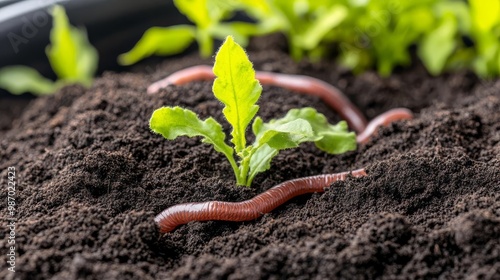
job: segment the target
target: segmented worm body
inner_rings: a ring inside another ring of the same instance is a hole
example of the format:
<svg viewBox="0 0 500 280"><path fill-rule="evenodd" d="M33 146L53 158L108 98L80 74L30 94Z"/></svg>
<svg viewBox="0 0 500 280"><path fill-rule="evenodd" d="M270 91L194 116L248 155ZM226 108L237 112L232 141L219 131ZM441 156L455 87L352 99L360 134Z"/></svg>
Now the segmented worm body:
<svg viewBox="0 0 500 280"><path fill-rule="evenodd" d="M334 182L344 180L350 174L354 177L359 177L366 176L365 169L359 169L354 171L305 177L284 182L248 200L240 202L227 202L215 201L179 204L166 209L155 217L155 221L159 226L162 233L170 232L180 225L193 221L223 220L224 221L247 221L255 219L266 213L270 212L287 201L297 196L308 193L322 192Z"/></svg>
<svg viewBox="0 0 500 280"><path fill-rule="evenodd" d="M358 132L357 139L357 143L366 143L370 138L372 136L376 134L377 130L380 126L386 126L395 121L402 120L408 120L413 118L413 115L411 111L405 108L396 108L385 112L371 120L362 132Z"/></svg>

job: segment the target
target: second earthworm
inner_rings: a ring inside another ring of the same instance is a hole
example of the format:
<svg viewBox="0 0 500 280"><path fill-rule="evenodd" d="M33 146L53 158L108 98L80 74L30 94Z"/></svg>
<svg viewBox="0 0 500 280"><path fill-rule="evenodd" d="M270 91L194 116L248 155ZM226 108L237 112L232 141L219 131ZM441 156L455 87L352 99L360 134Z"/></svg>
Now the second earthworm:
<svg viewBox="0 0 500 280"><path fill-rule="evenodd" d="M271 211L292 198L306 193L323 192L330 185L334 182L344 180L350 174L354 177L359 177L366 176L365 169L359 169L351 172L346 172L313 176L287 181L280 184L248 200L240 202L229 202L215 201L188 203L178 204L166 209L155 217L155 221L158 225L162 233L170 232L180 225L193 221L223 220L224 221L247 221L255 219L262 215Z"/></svg>

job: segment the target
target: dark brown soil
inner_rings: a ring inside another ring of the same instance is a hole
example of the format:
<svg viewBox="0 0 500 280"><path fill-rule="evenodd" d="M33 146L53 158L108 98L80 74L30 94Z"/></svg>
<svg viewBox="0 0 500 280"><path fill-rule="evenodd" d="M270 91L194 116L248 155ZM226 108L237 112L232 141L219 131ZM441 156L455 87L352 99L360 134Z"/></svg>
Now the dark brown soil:
<svg viewBox="0 0 500 280"><path fill-rule="evenodd" d="M211 95L211 82L199 82L180 87L170 87L155 95L147 96L144 91L150 83L178 69L202 62L193 55L179 60L167 60L163 65L135 74L104 74L89 91L76 86L63 89L55 95L35 100L0 141L0 168L3 190L0 194L0 218L7 219L6 189L7 167L17 168L16 274L6 271L7 238L0 239L2 269L0 278L7 279L322 279L421 279L425 278L460 279L500 279L500 82L482 82L467 73L429 77L419 65L384 80L373 73L354 76L330 63L294 63L279 50L267 49L260 53L254 46L249 54L257 69L317 76L341 88L371 118L393 107L407 107L418 113L415 120L396 123L380 131L377 137L354 152L339 156L328 155L309 145L283 152L273 161L271 170L258 176L252 188L236 187L230 167L223 157L198 139L166 140L148 130L148 121L154 109L167 105L179 105L197 111L203 118L214 116L228 128L221 115L221 104ZM336 183L324 193L299 197L254 221L241 223L221 222L193 222L161 237L152 218L166 207L182 202L212 200L239 201L248 199L285 180L316 174L345 171L361 167L367 167L369 176ZM337 122L339 117L318 99L265 86L259 114L266 119L283 116L290 108L312 106L327 115L331 122ZM8 235L8 227L2 226L2 235Z"/></svg>
<svg viewBox="0 0 500 280"><path fill-rule="evenodd" d="M13 123L21 114L31 100L31 98L27 98L21 97L22 98L12 97L6 97L0 96L0 139L3 139L5 133L12 128Z"/></svg>

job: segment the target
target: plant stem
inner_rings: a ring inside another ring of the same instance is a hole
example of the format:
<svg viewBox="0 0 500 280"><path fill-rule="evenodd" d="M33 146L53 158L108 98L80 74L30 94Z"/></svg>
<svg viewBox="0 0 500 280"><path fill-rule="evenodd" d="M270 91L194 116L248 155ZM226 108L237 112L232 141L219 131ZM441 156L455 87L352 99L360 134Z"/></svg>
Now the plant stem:
<svg viewBox="0 0 500 280"><path fill-rule="evenodd" d="M208 29L201 29L203 30L198 30L198 35L197 37L201 56L206 58L211 56L213 51L213 42L212 40Z"/></svg>
<svg viewBox="0 0 500 280"><path fill-rule="evenodd" d="M247 182L248 175L250 163L249 160L251 159L248 157L244 158L243 158L240 164L239 171L240 182L237 183L240 185L246 186L248 187L250 186L249 182Z"/></svg>

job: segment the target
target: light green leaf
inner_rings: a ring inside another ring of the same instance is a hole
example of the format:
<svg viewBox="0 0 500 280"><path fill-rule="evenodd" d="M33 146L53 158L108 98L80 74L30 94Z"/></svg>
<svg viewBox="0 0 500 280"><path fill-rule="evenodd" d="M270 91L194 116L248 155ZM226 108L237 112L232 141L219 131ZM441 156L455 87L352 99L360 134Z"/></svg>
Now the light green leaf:
<svg viewBox="0 0 500 280"><path fill-rule="evenodd" d="M500 22L500 1L496 0L470 0L469 2L471 7L471 11L472 19L476 28L481 32L489 32L494 26Z"/></svg>
<svg viewBox="0 0 500 280"><path fill-rule="evenodd" d="M172 140L180 136L185 136L192 137L199 136L204 137L202 141L213 145L217 151L221 152L227 155L232 155L232 148L225 143L225 135L220 124L212 118L209 118L204 121L200 120L194 112L190 110L177 107L162 107L162 108L155 110L150 120L150 127L155 133L159 133L167 139Z"/></svg>
<svg viewBox="0 0 500 280"><path fill-rule="evenodd" d="M285 117L283 119L271 121L270 123L264 123L260 117L257 117L254 122L252 128L256 138L254 146L259 148L265 144L266 144L275 149L279 150L298 147L300 143L308 141L318 141L321 137L316 135L308 121L299 118L295 119Z"/></svg>
<svg viewBox="0 0 500 280"><path fill-rule="evenodd" d="M348 124L344 121L340 121L337 125L328 127L330 129L317 133L323 138L315 142L315 145L320 149L331 154L341 154L346 152L355 150L357 146L355 134L354 132L348 132Z"/></svg>
<svg viewBox="0 0 500 280"><path fill-rule="evenodd" d="M258 81L255 78L255 71L245 52L239 45L235 43L232 37L228 36L216 55L215 64L213 69L216 76L213 86L213 90L215 97L225 105L223 112L226 118L233 128L231 133L232 137L231 141L234 145L237 153L240 153L246 146L245 132L247 127L257 112L259 108L256 103L260 96L262 88Z"/></svg>
<svg viewBox="0 0 500 280"><path fill-rule="evenodd" d="M265 0L238 0L240 1L235 1L239 4L247 11L251 14L255 14L254 15L263 17L264 16L271 16L271 9L269 1Z"/></svg>
<svg viewBox="0 0 500 280"><path fill-rule="evenodd" d="M248 186L249 184L250 186L254 178L258 173L263 172L270 169L270 164L273 158L278 154L278 150L270 147L269 145L265 144L256 150L252 156L250 160L250 170L247 181Z"/></svg>
<svg viewBox="0 0 500 280"><path fill-rule="evenodd" d="M444 68L448 59L454 51L456 43L454 39L458 29L458 26L455 18L451 16L445 16L437 28L425 36L418 51L419 55L429 72L434 75L439 74Z"/></svg>
<svg viewBox="0 0 500 280"><path fill-rule="evenodd" d="M208 0L174 0L174 3L180 12L187 16L189 20L196 24L199 28L205 28L210 25L212 21L208 8L207 3L208 5Z"/></svg>
<svg viewBox="0 0 500 280"><path fill-rule="evenodd" d="M11 66L0 69L0 87L5 89L14 94L21 94L26 92L30 92L38 95L51 94L57 90L57 85L52 81L41 76L38 71L32 68L24 66Z"/></svg>
<svg viewBox="0 0 500 280"><path fill-rule="evenodd" d="M322 14L319 18L312 22L308 28L300 38L301 45L304 49L309 50L316 48L323 39L325 35L338 25L347 17L348 13L347 8L341 5L334 5L326 12Z"/></svg>
<svg viewBox="0 0 500 280"><path fill-rule="evenodd" d="M47 46L46 53L52 67L57 76L61 79L73 82L79 82L87 86L90 85L94 74L97 68L98 55L96 50L88 43L86 32L70 26L69 22L63 7L59 6L55 6L52 12L53 16L53 27L50 34L51 45Z"/></svg>
<svg viewBox="0 0 500 280"><path fill-rule="evenodd" d="M225 39L229 35L233 36L235 41L242 46L246 46L248 43L249 37L258 34L259 30L258 26L253 23L239 22L231 22L227 23L226 22L215 25L211 30L211 33L215 38L220 39Z"/></svg>
<svg viewBox="0 0 500 280"><path fill-rule="evenodd" d="M118 60L121 65L131 65L144 58L153 55L171 55L180 53L183 51L194 41L196 32L194 26L182 25L175 26L163 28L161 27L153 27L147 30L137 44L129 52L122 54L118 57Z"/></svg>
<svg viewBox="0 0 500 280"><path fill-rule="evenodd" d="M314 140L316 146L323 151L333 154L339 154L356 149L356 137L354 132L349 132L347 124L344 120L335 125L329 124L325 116L312 108L303 108L301 109L291 109L284 118L274 121L274 123L282 123L297 119L302 119L308 122L312 128L314 135L318 139Z"/></svg>

